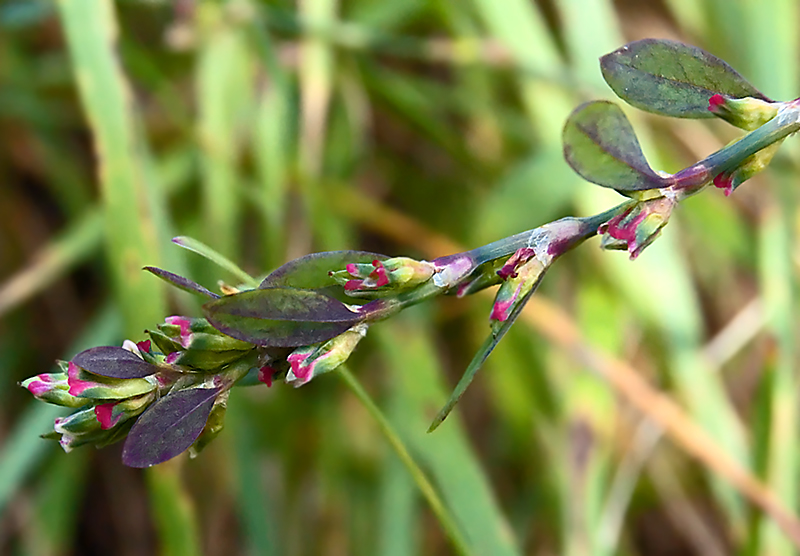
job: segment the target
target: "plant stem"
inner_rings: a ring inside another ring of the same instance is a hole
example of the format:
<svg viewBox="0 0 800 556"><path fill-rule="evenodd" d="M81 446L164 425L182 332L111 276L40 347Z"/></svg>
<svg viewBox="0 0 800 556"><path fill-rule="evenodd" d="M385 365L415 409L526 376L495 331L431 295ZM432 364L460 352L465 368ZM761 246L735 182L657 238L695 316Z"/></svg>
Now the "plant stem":
<svg viewBox="0 0 800 556"><path fill-rule="evenodd" d="M342 365L338 368L338 372L346 384L376 421L384 435L412 477L451 541L458 554L466 556L472 554L463 534L451 514L427 477L411 456L407 448L394 428L359 382L346 366Z"/></svg>
<svg viewBox="0 0 800 556"><path fill-rule="evenodd" d="M781 140L800 129L800 107L792 103L780 110L778 114L771 120L743 137L737 141L674 175L680 188L694 188L706 183L715 176L723 172L732 170L742 164L746 159L767 147Z"/></svg>
<svg viewBox="0 0 800 556"><path fill-rule="evenodd" d="M477 266L496 259L511 255L519 249L530 246L531 239L536 233L562 221L572 220L579 224L579 232L570 240L572 248L582 241L597 234L598 227L618 214L622 213L635 203L635 201L627 201L608 210L593 216L582 218L567 218L547 224L538 228L519 233L465 252L461 256L467 255L474 259Z"/></svg>

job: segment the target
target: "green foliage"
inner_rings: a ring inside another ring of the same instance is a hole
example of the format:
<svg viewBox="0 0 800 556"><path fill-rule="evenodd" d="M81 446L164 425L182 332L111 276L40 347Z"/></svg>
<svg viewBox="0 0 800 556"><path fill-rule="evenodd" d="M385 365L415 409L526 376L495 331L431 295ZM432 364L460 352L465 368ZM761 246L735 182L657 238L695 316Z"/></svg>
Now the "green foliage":
<svg viewBox="0 0 800 556"><path fill-rule="evenodd" d="M67 460L39 438L59 410L43 405L28 406L19 391L3 390L4 415L13 427L0 456L0 501L31 520L6 519L11 551L62 554L75 550L79 522L81 548L101 542L90 508L107 507L118 538L153 539L145 511L156 525L155 550L170 555L247 549L255 554L471 554L648 554L671 541L694 553L791 554L795 549L797 456L795 318L794 146L780 142L799 128L794 103L770 101L715 55L671 41L644 40L606 55L624 41L616 31L627 16L604 0L557 0L553 20L529 2L305 2L299 6L235 0L194 4L59 2L10 2L0 8L0 163L9 184L0 207L0 265L9 279L0 284L0 360L10 381L46 371L48 361L94 345L118 345L171 313L206 316L241 340L171 319L150 332L154 347L140 355L172 381L158 389L156 441L137 430L130 439L159 449L128 461L148 465L219 436L197 460L177 459L148 472L145 493L135 475L123 475L113 448ZM509 319L486 326L483 301L434 302L424 311L376 324L352 357L350 391L329 375L299 390L263 387L233 391L229 428L220 434L228 389L212 383L218 370L242 360L249 384L287 377L335 350L327 340L365 319L380 320L434 295L474 293L503 281L504 259L539 235L529 233L470 252L463 268L456 257L438 263L443 285L345 293L329 271L372 288L383 274L370 251L330 252L286 260L322 249L361 248L431 260L472 246L573 213L605 212L615 201L573 177L557 152L562 130L568 162L585 178L632 198L571 238L585 239L603 225L602 245L642 256L633 264L613 254L568 256L550 270L537 295L516 295ZM796 14L785 1L750 7L706 0L665 4L684 35L726 59L776 99L797 94ZM651 113L688 118L718 117L751 133L726 148L733 135L695 122L646 121L605 101L587 104L567 118L582 98L606 95L595 61L601 54L603 75L620 98ZM644 408L603 364L630 361L667 395ZM460 410L430 436L424 430L446 399L444 387L467 367L446 408L461 400ZM728 193L757 175L729 204L688 199L712 182ZM86 325L90 312L110 303L121 323ZM177 240L225 270L171 248L167 239L176 233L201 238ZM63 346L79 330L113 333L73 349ZM653 421L666 429L677 450L651 449L661 436ZM140 268L148 271L200 299L172 289L168 313L163 284ZM273 345L274 337L297 351L268 347L254 351L243 340ZM64 222L67 226L35 256L31 249ZM465 390L494 346L488 370ZM587 290L593 299L577 324L569 315L582 310ZM572 329L602 343L599 354ZM673 423L706 437L676 434ZM260 285L243 268L258 276L277 267ZM665 402L677 421L663 421ZM672 225L654 242L675 208ZM173 363L185 370L168 377Z"/></svg>
<svg viewBox="0 0 800 556"><path fill-rule="evenodd" d="M754 97L768 102L769 100L722 60L696 47L668 40L645 39L628 44L600 59L604 79L618 96L637 108L665 116L685 118L713 118L713 113L709 112L709 98L716 94L734 98Z"/></svg>
<svg viewBox="0 0 800 556"><path fill-rule="evenodd" d="M587 180L602 186L622 191L632 191L662 188L669 185L668 181L654 172L647 163L632 127L621 109L611 102L596 101L585 104L575 110L566 123L563 134L564 154L567 161L577 173Z"/></svg>

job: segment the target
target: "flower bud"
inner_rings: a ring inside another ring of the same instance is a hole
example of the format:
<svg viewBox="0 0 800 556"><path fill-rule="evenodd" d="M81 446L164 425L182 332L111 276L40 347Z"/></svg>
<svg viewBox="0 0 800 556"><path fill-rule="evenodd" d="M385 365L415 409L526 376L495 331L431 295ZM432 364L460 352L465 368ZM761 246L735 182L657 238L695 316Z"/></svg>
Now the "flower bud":
<svg viewBox="0 0 800 556"><path fill-rule="evenodd" d="M54 420L54 431L60 434L81 434L95 431L100 429L101 425L96 416L95 407L88 407L77 411L64 417L59 417Z"/></svg>
<svg viewBox="0 0 800 556"><path fill-rule="evenodd" d="M119 379L104 377L90 373L79 367L71 361L68 365L67 381L69 394L80 398L100 400L118 400L140 395L153 391L158 387L158 379L154 376L142 378Z"/></svg>
<svg viewBox="0 0 800 556"><path fill-rule="evenodd" d="M509 259L513 268L508 264L499 271L498 275L505 270L504 273L507 277L498 290L490 316L490 325L494 333L497 333L504 323L510 316L514 309L525 297L538 282L546 268L539 259L533 256L517 267L513 259L525 258L526 254L521 254L522 249Z"/></svg>
<svg viewBox="0 0 800 556"><path fill-rule="evenodd" d="M146 394L120 401L106 403L84 408L69 415L55 419L53 437L58 439L61 446L66 452L70 452L74 448L89 444L101 446L115 442L127 434L127 428L120 428L116 426L141 414L156 398L155 391Z"/></svg>
<svg viewBox="0 0 800 556"><path fill-rule="evenodd" d="M347 360L360 340L366 335L368 324L360 323L334 338L324 343L299 348L293 351L287 358L290 368L285 379L287 383L294 383L296 388L309 382L312 378L335 369Z"/></svg>
<svg viewBox="0 0 800 556"><path fill-rule="evenodd" d="M783 139L768 146L749 157L741 164L736 168L731 171L721 173L714 177L713 182L716 187L724 190L725 196L728 196L741 184L766 168L769 164L782 143Z"/></svg>
<svg viewBox="0 0 800 556"><path fill-rule="evenodd" d="M672 197L661 196L642 201L603 224L598 228L598 233L602 235L601 248L608 249L627 249L632 260L638 257L644 249L654 241L668 221L676 201Z"/></svg>
<svg viewBox="0 0 800 556"><path fill-rule="evenodd" d="M131 398L117 402L113 402L97 405L94 408L96 417L103 430L108 430L120 423L143 412L156 398L155 392L151 392L144 395Z"/></svg>
<svg viewBox="0 0 800 556"><path fill-rule="evenodd" d="M91 402L88 399L75 397L69 393L68 377L66 373L54 373L50 374L41 374L30 378L20 383L20 386L26 389L39 400L56 405L75 408L83 406Z"/></svg>
<svg viewBox="0 0 800 556"><path fill-rule="evenodd" d="M353 294L377 290L381 288L394 290L411 288L425 282L431 278L435 271L435 267L432 263L425 261L419 261L405 257L397 257L383 261L375 260L370 264L361 264L351 263L346 266L346 270L328 273L338 283L344 286L345 291Z"/></svg>
<svg viewBox="0 0 800 556"><path fill-rule="evenodd" d="M735 126L745 130L752 131L774 118L778 112L779 104L749 97L738 99L727 98L720 94L715 94L709 100L708 110Z"/></svg>
<svg viewBox="0 0 800 556"><path fill-rule="evenodd" d="M159 325L159 329L169 338L187 349L193 346L197 349L222 351L227 350L248 350L252 348L252 344L235 339L218 331L205 318L193 318L181 316L173 316L165 318L165 324Z"/></svg>
<svg viewBox="0 0 800 556"><path fill-rule="evenodd" d="M211 326L205 318L192 318L180 316L173 316L165 319L165 324L159 326L159 331L150 331L151 339L167 354L163 361L168 365L177 365L201 371L210 371L232 363L254 348L250 343L235 339L220 332Z"/></svg>

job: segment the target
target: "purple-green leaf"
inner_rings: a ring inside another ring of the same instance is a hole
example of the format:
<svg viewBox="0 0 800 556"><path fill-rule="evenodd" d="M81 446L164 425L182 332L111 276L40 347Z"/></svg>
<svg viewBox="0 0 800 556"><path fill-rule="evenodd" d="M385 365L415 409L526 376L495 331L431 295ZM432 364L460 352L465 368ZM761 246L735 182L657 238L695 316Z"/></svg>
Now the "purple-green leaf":
<svg viewBox="0 0 800 556"><path fill-rule="evenodd" d="M262 346L291 347L307 345L331 339L365 318L337 300L315 291L281 287L272 288L251 290L223 297L205 304L202 308L210 324L223 333L240 340Z"/></svg>
<svg viewBox="0 0 800 556"><path fill-rule="evenodd" d="M631 191L661 188L671 185L669 180L656 174L647 163L631 125L620 108L613 103L605 101L596 101L582 104L569 116L563 132L564 155L569 165L581 176L592 183L622 191Z"/></svg>
<svg viewBox="0 0 800 556"><path fill-rule="evenodd" d="M220 296L193 281L181 276L156 267L147 266L142 268L172 285L184 291L191 293L196 293L214 299Z"/></svg>
<svg viewBox="0 0 800 556"><path fill-rule="evenodd" d="M113 346L100 346L83 351L73 357L72 363L95 375L112 378L123 379L143 378L154 374L158 371L157 367L146 362L135 354L121 347Z"/></svg>
<svg viewBox="0 0 800 556"><path fill-rule="evenodd" d="M342 286L338 284L329 276L329 272L345 269L348 263L367 264L375 260L387 260L387 256L380 254L362 251L348 250L336 251L316 253L304 256L286 263L268 275L259 286L259 289L278 287L289 287L303 289L312 289L341 301L349 303L360 302L344 293Z"/></svg>
<svg viewBox="0 0 800 556"><path fill-rule="evenodd" d="M715 115L708 110L709 100L715 93L734 98L752 97L769 100L725 62L701 49L678 42L660 39L645 39L630 43L601 58L601 67L604 78L618 96L639 109L667 116L685 118L711 118Z"/></svg>
<svg viewBox="0 0 800 556"><path fill-rule="evenodd" d="M181 391L165 396L155 403L138 419L131 429L125 442L121 459L125 465L137 468L149 467L166 461L178 455L190 447L202 432L217 396L223 390L220 388L197 388Z"/></svg>

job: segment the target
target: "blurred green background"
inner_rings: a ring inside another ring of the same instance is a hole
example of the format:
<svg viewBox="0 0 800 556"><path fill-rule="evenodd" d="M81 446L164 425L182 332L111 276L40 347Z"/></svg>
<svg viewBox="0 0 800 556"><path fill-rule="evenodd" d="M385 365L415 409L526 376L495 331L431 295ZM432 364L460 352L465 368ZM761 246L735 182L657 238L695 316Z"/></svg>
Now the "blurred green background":
<svg viewBox="0 0 800 556"><path fill-rule="evenodd" d="M572 214L593 214L617 204L617 195L583 182L564 164L559 141L568 112L585 100L612 97L600 74L597 58L631 40L652 36L684 40L722 57L773 99L798 96L800 5L794 0L667 0L649 3L601 0L312 0L269 2L254 0L5 0L0 2L0 318L0 553L45 555L436 555L457 553L369 412L334 374L299 389L261 386L234 391L224 432L198 459L181 458L144 472L121 466L119 446L65 453L41 439L59 410L33 401L16 383L89 346L136 339L169 314L200 315L196 299L172 291L139 269L147 263L186 275L209 287L236 278L169 243L174 234L198 238L258 275L308 252L351 248L427 258L474 246ZM526 318L505 338L449 420L431 436L424 431L488 331L489 297L438 300L374 327L349 364L436 488L473 555L783 555L797 552L780 530L708 461L728 457L763 482L791 513L798 509L796 316L798 147L790 138L769 171L727 198L711 189L681 205L658 242L632 264L624 254L599 252L596 240L563 258L548 275ZM738 134L719 122L680 121L648 116L626 107L653 167L673 172L722 147ZM598 357L573 357L583 344L669 396L682 419L671 421L611 378ZM691 446L679 438L700 429L710 442ZM583 332L578 344L562 338L576 326Z"/></svg>

